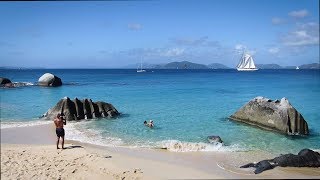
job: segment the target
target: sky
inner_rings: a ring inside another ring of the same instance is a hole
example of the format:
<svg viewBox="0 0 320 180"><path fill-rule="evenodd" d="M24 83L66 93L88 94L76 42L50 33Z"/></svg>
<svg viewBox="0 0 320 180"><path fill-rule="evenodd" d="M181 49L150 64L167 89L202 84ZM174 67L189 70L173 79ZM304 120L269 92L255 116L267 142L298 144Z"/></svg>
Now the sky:
<svg viewBox="0 0 320 180"><path fill-rule="evenodd" d="M319 62L319 0L199 0L156 0L150 1L145 0L141 1L79 1L7 2L0 2L0 66L59 68L119 68L132 64L140 63L157 64L178 61L189 61L202 64L221 63L231 67L235 67L244 51L252 54L256 64L269 64L274 63L284 66L305 64Z"/></svg>

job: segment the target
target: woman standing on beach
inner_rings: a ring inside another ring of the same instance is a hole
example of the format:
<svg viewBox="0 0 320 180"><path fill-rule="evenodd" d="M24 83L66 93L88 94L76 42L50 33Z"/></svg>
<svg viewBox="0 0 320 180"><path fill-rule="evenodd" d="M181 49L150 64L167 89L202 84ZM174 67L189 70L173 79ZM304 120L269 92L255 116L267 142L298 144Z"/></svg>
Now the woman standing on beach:
<svg viewBox="0 0 320 180"><path fill-rule="evenodd" d="M64 149L64 140L65 132L63 126L66 125L66 121L63 116L59 113L58 113L55 119L54 120L54 121L56 128L57 141L56 146L57 144L57 149L61 149L59 147L59 142L61 136L62 139L62 149Z"/></svg>

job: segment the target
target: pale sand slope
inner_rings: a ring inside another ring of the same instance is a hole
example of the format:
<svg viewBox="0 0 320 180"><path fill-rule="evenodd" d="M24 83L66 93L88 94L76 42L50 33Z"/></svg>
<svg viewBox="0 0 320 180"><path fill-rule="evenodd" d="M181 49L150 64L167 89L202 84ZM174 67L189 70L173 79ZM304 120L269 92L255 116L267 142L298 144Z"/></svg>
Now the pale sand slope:
<svg viewBox="0 0 320 180"><path fill-rule="evenodd" d="M88 153L84 148L68 146L73 149L60 150L56 150L54 145L41 146L31 145L12 145L2 144L1 151L1 179L120 179L124 178L134 179L138 179L142 177L142 173L140 169L136 169L128 170L116 167L110 162L111 158L107 158L97 154Z"/></svg>
<svg viewBox="0 0 320 180"><path fill-rule="evenodd" d="M66 179L124 179L156 179L179 178L222 178L213 174L209 174L187 167L156 161L127 156L123 154L113 153L92 148L88 148L77 145L66 144L67 149L61 150L56 150L54 145L44 145L46 146L36 145L6 144L2 144L1 151L1 179L59 179L57 178Z"/></svg>
<svg viewBox="0 0 320 180"><path fill-rule="evenodd" d="M55 141L54 129L52 125L43 125L39 126L17 128L1 129L1 179L59 179L102 179L187 179L194 178L198 179L219 178L245 179L252 178L320 178L320 172L319 168L284 168L278 167L272 170L266 171L258 175L253 174L253 169L240 169L239 166L249 162L257 161L268 158L275 157L269 154L258 152L250 152L232 153L228 152L184 153L176 153L165 151L142 149L114 148L97 146L71 141L66 144L67 149L63 150L57 150L54 145Z"/></svg>

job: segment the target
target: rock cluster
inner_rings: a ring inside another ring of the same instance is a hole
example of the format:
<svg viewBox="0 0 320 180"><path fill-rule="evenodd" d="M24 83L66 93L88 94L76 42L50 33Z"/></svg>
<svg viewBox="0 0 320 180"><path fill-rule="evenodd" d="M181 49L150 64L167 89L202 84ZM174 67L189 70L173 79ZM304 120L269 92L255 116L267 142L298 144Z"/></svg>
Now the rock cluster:
<svg viewBox="0 0 320 180"><path fill-rule="evenodd" d="M86 119L92 119L96 118L105 117L110 118L115 117L120 114L119 113L114 107L113 105L105 102L97 101L99 102L94 102L90 99L86 99L80 100L77 98L71 101L69 97L64 97L66 98L61 99L57 104L46 112L43 116L47 119L54 119L58 113L63 113L67 121Z"/></svg>
<svg viewBox="0 0 320 180"><path fill-rule="evenodd" d="M303 149L297 154L299 155L290 154L286 154L276 157L273 159L267 160L263 160L257 163L250 163L242 166L239 168L244 168L253 167L257 169L253 173L258 174L266 170L272 169L277 166L284 167L320 167L320 155L319 153L309 149Z"/></svg>

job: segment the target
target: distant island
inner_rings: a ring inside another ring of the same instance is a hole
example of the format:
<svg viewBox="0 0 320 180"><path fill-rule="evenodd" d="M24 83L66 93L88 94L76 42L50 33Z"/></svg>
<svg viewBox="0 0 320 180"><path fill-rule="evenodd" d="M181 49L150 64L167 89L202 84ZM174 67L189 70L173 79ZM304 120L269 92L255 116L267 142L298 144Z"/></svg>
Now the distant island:
<svg viewBox="0 0 320 180"><path fill-rule="evenodd" d="M212 63L208 65L200 64L187 61L183 61L179 62L172 62L161 64L151 64L143 63L143 68L146 69L233 69L225 65L218 63ZM137 63L135 64L128 65L124 67L122 68L130 69L134 69L136 68L141 64Z"/></svg>
<svg viewBox="0 0 320 180"><path fill-rule="evenodd" d="M195 63L187 61L182 61L180 62L171 62L164 64L143 64L143 68L146 69L234 69L236 68L231 68L223 64L217 63L212 63L207 65ZM296 69L297 66L281 66L277 64L256 64L257 68L262 69ZM314 63L310 64L305 64L298 66L300 70L301 69L320 69L320 64L318 63ZM141 63L135 63L137 64L132 64L124 67L122 68L129 69L133 69L137 68L140 64Z"/></svg>
<svg viewBox="0 0 320 180"><path fill-rule="evenodd" d="M24 70L39 69L45 69L47 68L41 67L22 67L8 66L0 66L0 69L9 69Z"/></svg>
<svg viewBox="0 0 320 180"><path fill-rule="evenodd" d="M206 66L210 69L233 69L231 68L219 63L212 63Z"/></svg>
<svg viewBox="0 0 320 180"><path fill-rule="evenodd" d="M175 62L177 61L173 62L158 64L153 64L143 63L143 69L235 69L235 67L232 67L232 68L220 63L212 63L207 65L203 64L195 63L187 61ZM296 69L297 66L281 66L277 64L256 64L257 69ZM48 68L40 67L24 67L4 66L0 66L0 70L3 69L14 69L21 70L40 69L46 69ZM298 65L299 69L320 69L320 64L318 63L312 63L310 64L303 64L299 66ZM129 69L135 69L140 66L140 62L135 64L131 64L126 66L120 67L118 68Z"/></svg>
<svg viewBox="0 0 320 180"><path fill-rule="evenodd" d="M297 66L281 66L277 64L257 64L256 66L260 69L296 69ZM298 66L300 70L301 69L320 69L320 64L318 63L314 63L310 64L305 64Z"/></svg>
<svg viewBox="0 0 320 180"><path fill-rule="evenodd" d="M194 63L186 61L181 61L183 62L171 62L167 64L166 64L161 68L166 69L208 69L208 67L206 65Z"/></svg>
<svg viewBox="0 0 320 180"><path fill-rule="evenodd" d="M305 64L298 67L301 69L320 69L320 64L318 63L313 63L311 64Z"/></svg>

